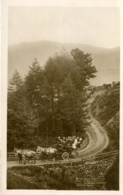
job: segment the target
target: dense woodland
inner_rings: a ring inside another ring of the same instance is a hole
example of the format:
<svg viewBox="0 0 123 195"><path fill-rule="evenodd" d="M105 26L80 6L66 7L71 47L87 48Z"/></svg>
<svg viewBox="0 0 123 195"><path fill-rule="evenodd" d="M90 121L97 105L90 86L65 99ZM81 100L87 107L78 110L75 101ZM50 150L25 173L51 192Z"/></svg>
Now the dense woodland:
<svg viewBox="0 0 123 195"><path fill-rule="evenodd" d="M13 150L14 146L24 148L35 148L38 144L48 146L52 143L53 138L59 136L78 135L85 136L85 131L88 124L87 119L87 111L85 107L86 96L85 95L85 86L89 86L89 79L95 77L96 69L92 64L91 54L87 53L87 54L77 48L70 51L72 52L69 54L63 49L60 54L56 54L48 59L43 69L36 58L29 68L28 73L23 80L17 69L9 81L8 94L7 131L7 139L8 151Z"/></svg>

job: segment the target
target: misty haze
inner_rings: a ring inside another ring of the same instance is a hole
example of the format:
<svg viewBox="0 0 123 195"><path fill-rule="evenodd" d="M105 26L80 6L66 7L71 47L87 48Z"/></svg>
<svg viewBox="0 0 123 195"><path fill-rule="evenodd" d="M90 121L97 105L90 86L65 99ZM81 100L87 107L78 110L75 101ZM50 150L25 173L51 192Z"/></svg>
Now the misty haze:
<svg viewBox="0 0 123 195"><path fill-rule="evenodd" d="M119 123L120 113L120 9L113 7L98 8L86 7L30 7L9 7L8 18L8 83L7 108L7 189L29 189L62 190L119 190L119 135L120 127Z"/></svg>

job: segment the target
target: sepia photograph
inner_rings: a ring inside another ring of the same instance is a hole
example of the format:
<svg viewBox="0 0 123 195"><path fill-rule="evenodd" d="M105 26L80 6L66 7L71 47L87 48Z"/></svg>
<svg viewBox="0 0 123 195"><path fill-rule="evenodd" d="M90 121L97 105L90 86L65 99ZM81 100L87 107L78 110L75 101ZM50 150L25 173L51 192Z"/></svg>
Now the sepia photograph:
<svg viewBox="0 0 123 195"><path fill-rule="evenodd" d="M120 145L120 44L120 7L96 7L28 6L8 6L8 34L7 53L8 57L7 62L7 112L6 165L7 176L6 177L6 190L50 190L61 191L59 190L80 191L119 191L120 175L119 169L120 165L119 161Z"/></svg>

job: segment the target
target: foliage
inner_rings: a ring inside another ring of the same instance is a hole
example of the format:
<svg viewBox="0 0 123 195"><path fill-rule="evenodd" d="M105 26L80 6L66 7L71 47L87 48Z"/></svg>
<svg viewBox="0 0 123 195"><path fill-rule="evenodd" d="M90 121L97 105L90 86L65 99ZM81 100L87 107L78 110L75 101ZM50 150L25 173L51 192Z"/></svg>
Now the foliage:
<svg viewBox="0 0 123 195"><path fill-rule="evenodd" d="M85 86L89 85L89 80L90 78L94 78L96 76L93 74L97 72L95 66L92 66L92 61L91 54L87 53L88 54L84 54L84 52L80 50L77 47L76 49L72 49L71 51L71 55L72 55L74 60L74 64L79 67L79 69L81 77L82 84L81 87L82 88Z"/></svg>
<svg viewBox="0 0 123 195"><path fill-rule="evenodd" d="M22 78L16 70L9 84L8 93L8 149L11 150L14 146L21 147L26 147L35 148L37 144L47 146L51 143L50 139L54 139L54 137L58 136L79 135L84 134L86 128L88 124L87 119L87 112L84 105L85 99L85 93L84 86L89 84L89 79L94 77L96 70L94 66L92 66L92 59L89 54L86 54L78 49L71 50L71 57L64 49L61 53L49 58L46 63L44 68L42 69L36 58L29 68L29 72L25 77L23 82Z"/></svg>
<svg viewBox="0 0 123 195"><path fill-rule="evenodd" d="M106 187L105 185L107 191L108 190L119 190L119 156L118 156L114 164L111 168L111 170L110 168L105 178L106 180Z"/></svg>
<svg viewBox="0 0 123 195"><path fill-rule="evenodd" d="M85 115L86 109L84 112L83 108L84 108L82 99L81 94L75 87L75 85L73 84L69 74L67 78L65 80L63 84L63 89L64 93L63 100L63 116L64 122L68 131L67 130L67 135L72 134L72 135L81 134L84 130L85 126L84 122L86 121L85 117L86 113ZM64 128L65 130L65 127Z"/></svg>

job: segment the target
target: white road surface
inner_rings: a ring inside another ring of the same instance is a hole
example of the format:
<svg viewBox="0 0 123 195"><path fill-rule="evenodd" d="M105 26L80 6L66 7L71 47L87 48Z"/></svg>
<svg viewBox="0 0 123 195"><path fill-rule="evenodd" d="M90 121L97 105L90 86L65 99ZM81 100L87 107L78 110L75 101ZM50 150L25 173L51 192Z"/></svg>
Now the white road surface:
<svg viewBox="0 0 123 195"><path fill-rule="evenodd" d="M95 118L91 115L90 110L90 106L91 104L94 100L97 95L100 95L104 93L104 91L100 91L98 92L97 92L88 100L87 105L88 103L89 114L91 122L91 123L88 128L87 133L89 137L89 141L90 139L88 146L81 151L80 150L80 155L81 157L85 157L92 156L101 152L108 146L109 140L107 134L105 130Z"/></svg>

